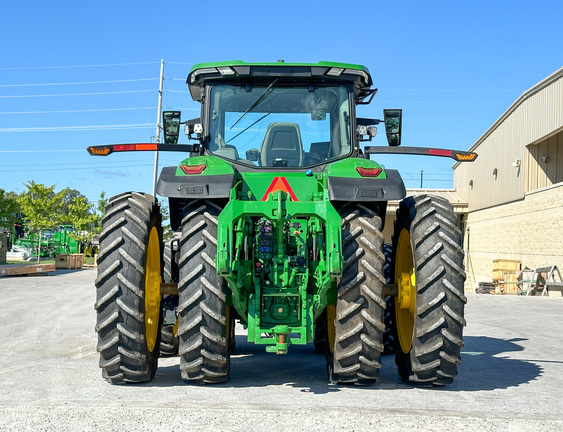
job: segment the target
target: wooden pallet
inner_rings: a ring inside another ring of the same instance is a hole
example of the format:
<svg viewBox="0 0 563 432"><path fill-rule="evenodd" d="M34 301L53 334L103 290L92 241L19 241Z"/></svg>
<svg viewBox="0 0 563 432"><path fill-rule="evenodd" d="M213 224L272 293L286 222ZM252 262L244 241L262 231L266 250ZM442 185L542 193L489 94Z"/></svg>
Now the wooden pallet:
<svg viewBox="0 0 563 432"><path fill-rule="evenodd" d="M51 264L46 264L24 265L16 265L0 266L0 277L5 276L13 276L35 274L45 274L49 272L55 271L55 263Z"/></svg>

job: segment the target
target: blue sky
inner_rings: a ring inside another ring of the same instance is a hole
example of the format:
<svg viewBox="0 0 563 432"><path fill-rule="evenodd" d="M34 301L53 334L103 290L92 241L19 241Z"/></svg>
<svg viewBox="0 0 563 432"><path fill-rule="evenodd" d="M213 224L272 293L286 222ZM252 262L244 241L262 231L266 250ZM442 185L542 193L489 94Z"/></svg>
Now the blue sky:
<svg viewBox="0 0 563 432"><path fill-rule="evenodd" d="M323 60L356 63L367 66L379 91L371 105L359 109L360 116L381 118L383 108L403 108L403 145L468 149L524 91L563 66L562 1L386 1L338 2L334 1L158 2L147 1L47 2L32 1L3 3L0 52L0 188L20 193L29 181L78 189L94 202L104 190L108 196L131 190L152 192L153 153L124 153L102 158L89 157L85 150L88 145L151 141L156 128L160 59L165 60L163 109L182 109L182 119L199 117L199 106L190 99L184 80L192 64L220 60L315 62ZM376 157L389 168L399 168L408 187L420 187L420 170L425 170L423 187L452 187L451 159L396 156ZM161 153L160 166L174 165L182 158L178 153ZM382 128L373 145L387 145Z"/></svg>

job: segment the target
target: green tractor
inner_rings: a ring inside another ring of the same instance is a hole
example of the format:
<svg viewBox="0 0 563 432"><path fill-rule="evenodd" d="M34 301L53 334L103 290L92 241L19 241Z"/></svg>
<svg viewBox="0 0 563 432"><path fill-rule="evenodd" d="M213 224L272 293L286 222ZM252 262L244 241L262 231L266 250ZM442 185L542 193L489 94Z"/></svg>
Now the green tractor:
<svg viewBox="0 0 563 432"><path fill-rule="evenodd" d="M155 375L159 355L179 352L182 379L192 383L219 383L229 380L230 354L234 348L235 320L247 330L249 343L264 345L268 353L286 354L292 345L312 344L325 354L330 383L372 384L378 378L384 344L386 308L400 377L406 382L440 385L451 383L460 362L465 299L462 236L450 203L437 196L408 197L400 174L371 160L369 154L394 153L449 157L461 162L474 160L477 155L469 152L401 146L401 110L384 110L384 120L356 117L356 106L370 103L376 92L368 69L360 65L325 62L309 64L233 62L201 63L192 68L186 80L193 99L201 103L201 117L182 123L179 111L163 113L165 143L89 146L89 154L102 156L121 151L174 151L187 153L178 166L163 168L157 184L157 194L168 198L171 227L177 234L167 245L163 244L160 207L154 195L131 192L110 198L103 220L96 287L98 349L104 378L113 383L150 381ZM395 223L391 256L386 258L382 233L388 200L401 200ZM360 146L375 137L377 124L384 123L389 146ZM195 144L177 144L181 123ZM387 261L391 263L388 278L383 271Z"/></svg>

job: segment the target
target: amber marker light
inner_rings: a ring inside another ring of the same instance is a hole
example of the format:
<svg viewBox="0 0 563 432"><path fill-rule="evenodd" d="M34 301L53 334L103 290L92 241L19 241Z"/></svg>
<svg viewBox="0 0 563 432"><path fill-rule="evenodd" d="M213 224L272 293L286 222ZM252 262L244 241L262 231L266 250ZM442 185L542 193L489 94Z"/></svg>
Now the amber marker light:
<svg viewBox="0 0 563 432"><path fill-rule="evenodd" d="M206 165L205 164L201 164L199 165L180 165L180 169L187 175L195 175L202 174L206 167Z"/></svg>
<svg viewBox="0 0 563 432"><path fill-rule="evenodd" d="M472 161L476 158L477 154L475 153L456 153L455 156L458 161Z"/></svg>
<svg viewBox="0 0 563 432"><path fill-rule="evenodd" d="M101 148L92 146L90 147L88 147L88 151L91 155L106 156L110 153L111 149L108 147Z"/></svg>

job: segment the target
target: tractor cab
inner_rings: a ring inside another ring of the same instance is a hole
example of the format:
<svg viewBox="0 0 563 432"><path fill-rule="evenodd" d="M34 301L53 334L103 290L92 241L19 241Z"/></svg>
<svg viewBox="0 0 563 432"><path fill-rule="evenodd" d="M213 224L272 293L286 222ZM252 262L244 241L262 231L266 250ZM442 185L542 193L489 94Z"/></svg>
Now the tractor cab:
<svg viewBox="0 0 563 432"><path fill-rule="evenodd" d="M324 167L327 163L359 154L358 144L366 134L370 140L377 131L369 124L377 124L380 120L360 119L356 122L355 105L365 103L364 98L374 95L376 90L371 88L371 78L366 68L362 66L323 62L315 64L287 65L281 62L270 64L245 64L241 62L204 64L193 66L187 80L193 100L202 102L202 118L186 122L186 132L192 139L194 134L203 142L202 154L217 156L232 163L245 165L252 168L301 170L305 168ZM179 123L179 112L173 120L165 115L165 121ZM400 128L400 118L394 117L395 125Z"/></svg>

